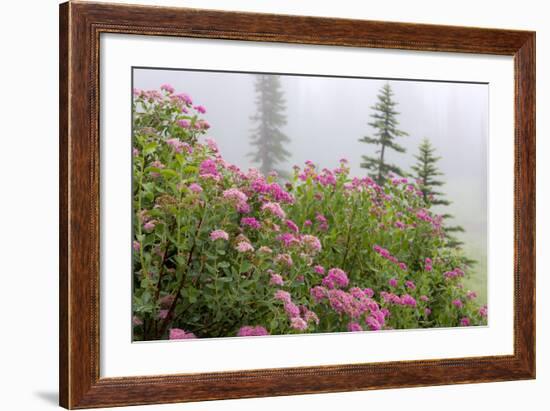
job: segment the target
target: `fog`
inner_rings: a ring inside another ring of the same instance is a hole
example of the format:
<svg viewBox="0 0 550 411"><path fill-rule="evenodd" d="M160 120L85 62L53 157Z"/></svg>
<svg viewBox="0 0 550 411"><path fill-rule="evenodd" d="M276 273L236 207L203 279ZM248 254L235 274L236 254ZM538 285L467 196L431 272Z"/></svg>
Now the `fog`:
<svg viewBox="0 0 550 411"><path fill-rule="evenodd" d="M486 233L488 105L488 86L483 84L302 76L282 75L281 80L286 102L287 125L282 129L292 142L285 148L293 154L286 164L280 164L278 168L291 170L292 165L311 160L322 167L334 168L343 156L350 161L351 175L366 176L366 170L359 167L362 154L372 155L378 147L357 141L364 135L373 135L373 130L368 124L380 88L389 80L397 105L399 128L410 135L398 139L398 143L406 148L406 153L388 152L387 159L407 172L415 161L414 157L423 138L429 138L441 159L438 164L445 184L441 189L453 204L437 211L445 211L456 217L448 223L462 225L466 232L458 235L464 242L468 255L479 262L477 270L484 278L486 271ZM225 159L244 169L255 166L246 155L250 151L249 140L252 124L250 117L255 111L254 74L152 69L134 69L133 87L141 89L158 89L162 83L169 83L179 92L185 92L193 98L194 104L205 105L207 112L203 117L212 125L208 134L216 140Z"/></svg>

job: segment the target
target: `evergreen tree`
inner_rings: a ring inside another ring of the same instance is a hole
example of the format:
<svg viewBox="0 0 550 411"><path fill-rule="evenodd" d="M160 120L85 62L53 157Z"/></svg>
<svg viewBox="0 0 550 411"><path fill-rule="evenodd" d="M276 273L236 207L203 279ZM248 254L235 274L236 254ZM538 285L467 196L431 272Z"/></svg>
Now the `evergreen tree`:
<svg viewBox="0 0 550 411"><path fill-rule="evenodd" d="M286 117L284 113L286 108L283 91L282 92L280 77L275 75L258 75L255 85L257 112L250 119L256 124L252 131L251 140L251 145L255 147L254 151L247 154L252 160L252 161L259 164L260 171L265 175L272 171L278 172L282 177L286 177L287 173L277 169L277 165L283 162L289 157L290 153L285 149L284 144L291 140L280 130L286 123Z"/></svg>
<svg viewBox="0 0 550 411"><path fill-rule="evenodd" d="M435 206L447 206L452 203L444 197L444 193L437 189L445 184L438 178L444 174L437 168L436 163L442 158L435 155L435 149L428 139L424 139L419 146L419 153L415 156L417 163L411 167L413 171L413 177L419 181L420 189L422 192L424 200L428 207ZM464 244L452 233L465 231L461 226L445 226L444 228L447 238L449 247L459 247ZM449 219L453 217L451 214L443 214L443 219Z"/></svg>
<svg viewBox="0 0 550 411"><path fill-rule="evenodd" d="M399 137L409 135L405 132L397 129L398 123L396 117L399 113L394 109L397 104L393 99L393 92L388 82L382 88L377 97L378 99L377 103L370 108L375 111L371 115L373 121L368 124L376 130L373 136L365 136L358 141L379 146L375 156L362 155L362 160L361 167L370 170L369 176L373 178L378 184L382 184L390 171L399 175L404 175L399 167L388 163L385 158L386 150L390 149L400 153L405 153L405 148L399 145L395 140Z"/></svg>

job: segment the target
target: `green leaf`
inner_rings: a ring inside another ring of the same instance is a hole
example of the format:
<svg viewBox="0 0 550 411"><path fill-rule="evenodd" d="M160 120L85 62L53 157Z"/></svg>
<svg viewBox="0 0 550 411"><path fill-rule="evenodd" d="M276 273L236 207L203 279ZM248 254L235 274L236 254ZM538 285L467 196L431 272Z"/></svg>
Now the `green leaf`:
<svg viewBox="0 0 550 411"><path fill-rule="evenodd" d="M190 174L194 174L198 172L198 168L196 166L188 165L183 169L184 173Z"/></svg>
<svg viewBox="0 0 550 411"><path fill-rule="evenodd" d="M241 273L248 272L253 266L249 261L245 260L241 263L239 271Z"/></svg>
<svg viewBox="0 0 550 411"><path fill-rule="evenodd" d="M197 289L192 286L190 286L184 291L186 291L187 297L190 303L194 303L197 301L198 291Z"/></svg>
<svg viewBox="0 0 550 411"><path fill-rule="evenodd" d="M143 149L143 153L146 155L148 154L152 154L156 149L158 145L156 142L151 142L147 144L146 144Z"/></svg>
<svg viewBox="0 0 550 411"><path fill-rule="evenodd" d="M175 171L171 169L161 169L160 172L161 175L166 178L179 178L179 174Z"/></svg>

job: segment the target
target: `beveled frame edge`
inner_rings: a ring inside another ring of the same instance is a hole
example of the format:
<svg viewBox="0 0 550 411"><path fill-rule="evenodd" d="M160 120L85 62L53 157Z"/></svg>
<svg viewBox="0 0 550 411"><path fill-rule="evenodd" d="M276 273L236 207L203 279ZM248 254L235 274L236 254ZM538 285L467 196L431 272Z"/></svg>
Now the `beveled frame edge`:
<svg viewBox="0 0 550 411"><path fill-rule="evenodd" d="M69 409L314 393L528 379L535 378L535 32L356 20L213 11L192 9L81 2L60 4L60 73L60 214L60 314L59 404ZM264 41L429 51L494 54L514 56L515 78L515 149L514 206L515 210L514 267L514 355L452 359L258 370L175 375L114 378L100 378L99 363L99 46L100 33L113 33Z"/></svg>

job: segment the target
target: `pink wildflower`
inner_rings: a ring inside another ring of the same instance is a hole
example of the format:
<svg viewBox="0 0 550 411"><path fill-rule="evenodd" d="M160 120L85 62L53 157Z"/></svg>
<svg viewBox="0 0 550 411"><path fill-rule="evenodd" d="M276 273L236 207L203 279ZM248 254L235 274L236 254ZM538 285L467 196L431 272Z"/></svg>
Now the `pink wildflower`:
<svg viewBox="0 0 550 411"><path fill-rule="evenodd" d="M303 319L299 317L292 317L291 320L291 327L294 329L302 331L306 329L307 329L307 322Z"/></svg>
<svg viewBox="0 0 550 411"><path fill-rule="evenodd" d="M249 252L253 252L254 250L254 248L249 242L245 241L240 241L235 248L237 251L242 253Z"/></svg>
<svg viewBox="0 0 550 411"><path fill-rule="evenodd" d="M289 247L295 244L299 243L299 241L297 237L290 233L284 233L277 236L277 240L281 241L285 246L285 247Z"/></svg>
<svg viewBox="0 0 550 411"><path fill-rule="evenodd" d="M199 112L199 113L204 114L206 113L206 109L202 105L198 105L193 108Z"/></svg>
<svg viewBox="0 0 550 411"><path fill-rule="evenodd" d="M235 188L230 188L232 189L225 190L222 194L224 198L237 202L246 202L248 199L247 195L245 194L241 191Z"/></svg>
<svg viewBox="0 0 550 411"><path fill-rule="evenodd" d="M463 307L463 303L460 299L456 299L452 301L452 303L455 307L459 308L459 309Z"/></svg>
<svg viewBox="0 0 550 411"><path fill-rule="evenodd" d="M316 286L310 289L310 294L314 299L317 302L321 301L327 297L327 292L326 288L320 286Z"/></svg>
<svg viewBox="0 0 550 411"><path fill-rule="evenodd" d="M274 294L274 298L277 300L279 300L285 303L290 303L291 301L291 297L289 292L282 290L277 290Z"/></svg>
<svg viewBox="0 0 550 411"><path fill-rule="evenodd" d="M488 314L488 310L486 304L479 309L479 315L482 317L486 318Z"/></svg>
<svg viewBox="0 0 550 411"><path fill-rule="evenodd" d="M270 284L275 285L282 286L284 285L284 281L281 275L279 274L273 273L272 275L271 273Z"/></svg>
<svg viewBox="0 0 550 411"><path fill-rule="evenodd" d="M464 276L464 272L459 268L455 268L454 270L450 271L448 271L443 274L445 278L450 279L451 279Z"/></svg>
<svg viewBox="0 0 550 411"><path fill-rule="evenodd" d="M237 211L242 214L246 214L250 212L251 210L250 205L247 203L240 203L236 205Z"/></svg>
<svg viewBox="0 0 550 411"><path fill-rule="evenodd" d="M462 319L461 317L460 324L462 326L470 326L471 323L469 318L467 317L463 317Z"/></svg>
<svg viewBox="0 0 550 411"><path fill-rule="evenodd" d="M210 239L213 241L220 239L227 241L229 238L229 237L228 233L223 230L215 230L210 233Z"/></svg>
<svg viewBox="0 0 550 411"><path fill-rule="evenodd" d="M297 225L291 220L286 220L286 224L289 229L294 232L297 233L299 232L299 229Z"/></svg>
<svg viewBox="0 0 550 411"><path fill-rule="evenodd" d="M308 310L306 310L304 314L304 318L307 323L313 322L318 325L319 323L319 319L316 313L312 311Z"/></svg>
<svg viewBox="0 0 550 411"><path fill-rule="evenodd" d="M175 93L174 92L174 88L169 84L164 84L160 86L160 89L165 91L169 94Z"/></svg>
<svg viewBox="0 0 550 411"><path fill-rule="evenodd" d="M211 178L217 181L220 179L220 175L218 171L217 166L215 161L211 159L207 159L203 161L202 161L199 167L199 176L203 178Z"/></svg>
<svg viewBox="0 0 550 411"><path fill-rule="evenodd" d="M208 146L213 152L217 153L219 150L217 143L211 138L206 138L205 140Z"/></svg>
<svg viewBox="0 0 550 411"><path fill-rule="evenodd" d="M289 267L290 267L293 265L293 261L290 255L288 254L278 254L275 258L275 260L276 262L286 266Z"/></svg>
<svg viewBox="0 0 550 411"><path fill-rule="evenodd" d="M198 184L197 183L193 183L188 186L189 190L194 193L197 194L201 193L203 191L202 187Z"/></svg>
<svg viewBox="0 0 550 411"><path fill-rule="evenodd" d="M342 290L338 289L332 289L327 292L330 305L332 309L339 313L343 313L344 312L349 311L353 308L353 297L349 294ZM357 318L357 315L352 316Z"/></svg>
<svg viewBox="0 0 550 411"><path fill-rule="evenodd" d="M308 251L315 253L319 252L322 248L320 240L315 236L307 234L301 237L302 244L305 246Z"/></svg>
<svg viewBox="0 0 550 411"><path fill-rule="evenodd" d="M385 303L388 303L400 305L402 304L402 299L394 293L390 293L383 291L379 293Z"/></svg>
<svg viewBox="0 0 550 411"><path fill-rule="evenodd" d="M406 295L401 296L401 304L403 305L407 305L412 307L416 307L417 303L415 299L411 296L408 294L404 294Z"/></svg>
<svg viewBox="0 0 550 411"><path fill-rule="evenodd" d="M155 220L149 220L151 221L147 221L143 226L143 228L146 232L150 232L155 228L156 224Z"/></svg>
<svg viewBox="0 0 550 411"><path fill-rule="evenodd" d="M412 290L416 289L416 286L413 281L412 281L409 280L405 282L405 286L409 289Z"/></svg>
<svg viewBox="0 0 550 411"><path fill-rule="evenodd" d="M269 335L268 331L263 327L261 326L244 326L239 329L237 336L241 337L250 336L262 336Z"/></svg>
<svg viewBox="0 0 550 411"><path fill-rule="evenodd" d="M319 229L322 231L326 231L328 228L328 222L325 216L319 213L317 213L315 218L316 220L319 224Z"/></svg>
<svg viewBox="0 0 550 411"><path fill-rule="evenodd" d="M210 128L210 125L207 121L203 120L198 120L195 124L195 128L197 129L201 129L206 130Z"/></svg>
<svg viewBox="0 0 550 411"><path fill-rule="evenodd" d="M285 312L286 312L289 318L292 318L297 317L300 315L300 311L298 307L292 302L290 301L291 302L286 302L284 305Z"/></svg>
<svg viewBox="0 0 550 411"><path fill-rule="evenodd" d="M382 326L377 319L373 316L368 316L365 321L369 329L373 331L377 331L381 329L383 327Z"/></svg>
<svg viewBox="0 0 550 411"><path fill-rule="evenodd" d="M349 332L356 332L363 331L363 329L359 323L355 322L350 322L347 327Z"/></svg>
<svg viewBox="0 0 550 411"><path fill-rule="evenodd" d="M256 218L252 217L243 217L240 223L242 227L247 226L253 229L260 229L261 225L259 221Z"/></svg>
<svg viewBox="0 0 550 411"><path fill-rule="evenodd" d="M180 127L188 129L190 126L190 122L187 120L179 120L176 122Z"/></svg>
<svg viewBox="0 0 550 411"><path fill-rule="evenodd" d="M166 143L173 149L175 153L182 153L184 149L188 152L189 152L190 148L189 144L186 143L176 138L166 139Z"/></svg>
<svg viewBox="0 0 550 411"><path fill-rule="evenodd" d="M184 93L183 93L173 96L175 97L186 104L186 105L190 106L193 104L190 96Z"/></svg>
<svg viewBox="0 0 550 411"><path fill-rule="evenodd" d="M261 208L262 211L266 211L272 214L273 215L278 217L282 219L286 218L286 214L279 204L274 202L269 202L264 204Z"/></svg>
<svg viewBox="0 0 550 411"><path fill-rule="evenodd" d="M196 337L193 333L187 332L181 329L177 328L171 328L169 332L169 338L170 340L183 339L195 339Z"/></svg>
<svg viewBox="0 0 550 411"><path fill-rule="evenodd" d="M134 240L132 244L132 247L134 251L138 252L141 248L141 246L139 242L135 240Z"/></svg>
<svg viewBox="0 0 550 411"><path fill-rule="evenodd" d="M156 160L151 163L151 165L152 167L160 169L164 169L165 167L165 165L159 161L157 160ZM153 171L150 172L151 176L156 177L160 177L160 173Z"/></svg>
<svg viewBox="0 0 550 411"><path fill-rule="evenodd" d="M329 271L327 276L323 278L322 283L326 288L332 289L336 286L343 287L347 287L349 283L349 280L346 273L342 270L338 268L333 268L329 270Z"/></svg>
<svg viewBox="0 0 550 411"><path fill-rule="evenodd" d="M325 269L321 265L318 265L314 266L314 271L318 274L323 274L325 273Z"/></svg>
<svg viewBox="0 0 550 411"><path fill-rule="evenodd" d="M397 287L398 283L398 280L395 278L391 278L388 282L389 286L392 287Z"/></svg>

